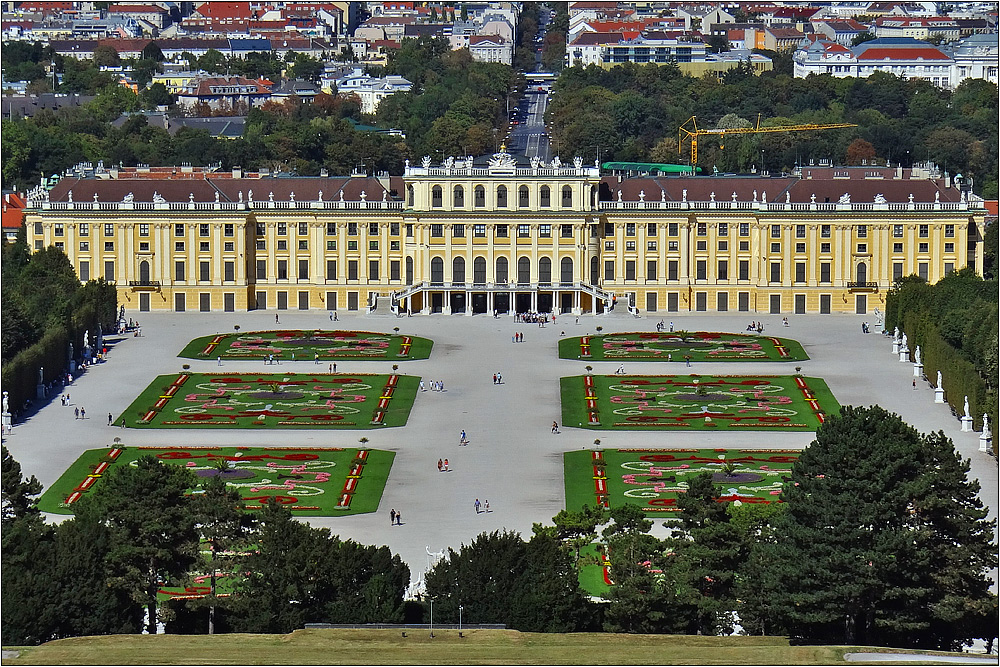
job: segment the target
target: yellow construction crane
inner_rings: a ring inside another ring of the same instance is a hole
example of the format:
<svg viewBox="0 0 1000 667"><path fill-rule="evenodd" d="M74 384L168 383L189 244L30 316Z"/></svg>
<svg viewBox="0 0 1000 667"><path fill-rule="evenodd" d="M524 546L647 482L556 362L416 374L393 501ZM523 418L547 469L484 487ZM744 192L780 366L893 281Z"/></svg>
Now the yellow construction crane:
<svg viewBox="0 0 1000 667"><path fill-rule="evenodd" d="M761 118L759 114L756 125L752 127L717 129L701 129L697 127L696 117L694 115L679 127L678 136L678 153L682 155L685 139L690 137L691 145L691 165L696 167L698 156L698 136L713 135L724 137L728 135L767 133L799 131L811 131L854 127L858 125L845 123L823 124L802 124L768 127L760 127Z"/></svg>

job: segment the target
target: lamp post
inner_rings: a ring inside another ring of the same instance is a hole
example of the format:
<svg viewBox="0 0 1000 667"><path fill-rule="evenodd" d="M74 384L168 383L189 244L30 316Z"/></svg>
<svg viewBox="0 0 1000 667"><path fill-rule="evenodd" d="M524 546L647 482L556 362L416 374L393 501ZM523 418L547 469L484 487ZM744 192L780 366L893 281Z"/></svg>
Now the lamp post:
<svg viewBox="0 0 1000 667"><path fill-rule="evenodd" d="M462 614L464 607L460 604L458 608L459 612L459 631L463 630L462 629Z"/></svg>
<svg viewBox="0 0 1000 667"><path fill-rule="evenodd" d="M428 598L430 603L430 637L434 638L433 627L433 598Z"/></svg>

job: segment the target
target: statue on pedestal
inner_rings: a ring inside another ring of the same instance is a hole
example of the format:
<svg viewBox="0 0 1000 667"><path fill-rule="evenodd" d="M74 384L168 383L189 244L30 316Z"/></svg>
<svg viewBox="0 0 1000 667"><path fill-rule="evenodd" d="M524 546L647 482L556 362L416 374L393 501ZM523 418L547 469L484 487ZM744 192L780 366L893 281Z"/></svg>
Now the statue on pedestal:
<svg viewBox="0 0 1000 667"><path fill-rule="evenodd" d="M968 418L971 418L970 408L967 394L964 399L964 416Z"/></svg>
<svg viewBox="0 0 1000 667"><path fill-rule="evenodd" d="M936 387L938 388L942 388L942 375L940 370L938 371L937 372L937 378Z"/></svg>
<svg viewBox="0 0 1000 667"><path fill-rule="evenodd" d="M988 414L984 413L983 418L983 422L982 437L986 439L992 438L992 433L989 425L989 421ZM4 410L6 413L6 392L4 392L5 396L4 400L5 404Z"/></svg>
<svg viewBox="0 0 1000 667"><path fill-rule="evenodd" d="M918 365L922 364L921 359L921 349L919 345L916 347L915 354L915 363Z"/></svg>

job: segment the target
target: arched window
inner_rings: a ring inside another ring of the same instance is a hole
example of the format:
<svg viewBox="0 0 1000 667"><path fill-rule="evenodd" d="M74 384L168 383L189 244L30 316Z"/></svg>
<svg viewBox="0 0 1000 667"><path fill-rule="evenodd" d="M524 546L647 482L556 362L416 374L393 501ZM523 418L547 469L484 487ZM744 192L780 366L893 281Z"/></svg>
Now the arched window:
<svg viewBox="0 0 1000 667"><path fill-rule="evenodd" d="M543 257L539 259L538 270L538 279L539 283L551 283L551 260L547 257Z"/></svg>
<svg viewBox="0 0 1000 667"><path fill-rule="evenodd" d="M867 282L867 266L865 262L862 262L857 265L856 272L856 281L859 283L863 283Z"/></svg>
<svg viewBox="0 0 1000 667"><path fill-rule="evenodd" d="M567 185L562 187L562 207L572 207L573 203L573 192L571 186Z"/></svg>
<svg viewBox="0 0 1000 667"><path fill-rule="evenodd" d="M456 185L453 190L453 206L456 208L464 208L464 188L460 185Z"/></svg>
<svg viewBox="0 0 1000 667"><path fill-rule="evenodd" d="M599 285L600 272L599 271L599 262L598 257L595 256L591 258L590 265L590 280L591 284L595 285Z"/></svg>
<svg viewBox="0 0 1000 667"><path fill-rule="evenodd" d="M405 272L406 284L412 285L414 280L414 269L413 258L407 255L405 265Z"/></svg>
<svg viewBox="0 0 1000 667"><path fill-rule="evenodd" d="M517 283L524 284L530 283L530 261L528 257L520 257L517 262Z"/></svg>
<svg viewBox="0 0 1000 667"><path fill-rule="evenodd" d="M477 185L474 190L474 206L478 208L485 207L485 189L482 185Z"/></svg>
<svg viewBox="0 0 1000 667"><path fill-rule="evenodd" d="M500 185L497 189L497 207L502 208L507 208L507 189L505 185Z"/></svg>
<svg viewBox="0 0 1000 667"><path fill-rule="evenodd" d="M140 282L144 282L148 283L150 280L150 269L148 261L144 260L139 263L139 278Z"/></svg>
<svg viewBox="0 0 1000 667"><path fill-rule="evenodd" d="M573 260L569 257L564 257L561 261L561 274L560 281L563 283L570 283L574 282L573 269Z"/></svg>
<svg viewBox="0 0 1000 667"><path fill-rule="evenodd" d="M529 188L525 185L521 185L518 190L518 207L529 207Z"/></svg>
<svg viewBox="0 0 1000 667"><path fill-rule="evenodd" d="M551 192L549 186L542 186L540 190L540 199L539 203L540 207L547 208L551 206L550 198Z"/></svg>
<svg viewBox="0 0 1000 667"><path fill-rule="evenodd" d="M475 284L486 284L486 279L487 263L485 257L476 257L474 260L474 267L473 265L474 276L473 280Z"/></svg>
<svg viewBox="0 0 1000 667"><path fill-rule="evenodd" d="M408 206L412 207L414 204L414 189L412 185L407 185L407 198Z"/></svg>
<svg viewBox="0 0 1000 667"><path fill-rule="evenodd" d="M453 259L453 268L452 283L465 283L465 261L463 257L458 256Z"/></svg>
<svg viewBox="0 0 1000 667"><path fill-rule="evenodd" d="M439 257L431 258L430 268L431 276L431 283L436 284L441 284L444 282L443 263L443 259Z"/></svg>
<svg viewBox="0 0 1000 667"><path fill-rule="evenodd" d="M496 263L495 282L499 284L506 284L509 278L508 273L508 259L502 256L497 258Z"/></svg>
<svg viewBox="0 0 1000 667"><path fill-rule="evenodd" d="M442 188L436 184L432 189L432 207L442 207L443 203L443 197Z"/></svg>

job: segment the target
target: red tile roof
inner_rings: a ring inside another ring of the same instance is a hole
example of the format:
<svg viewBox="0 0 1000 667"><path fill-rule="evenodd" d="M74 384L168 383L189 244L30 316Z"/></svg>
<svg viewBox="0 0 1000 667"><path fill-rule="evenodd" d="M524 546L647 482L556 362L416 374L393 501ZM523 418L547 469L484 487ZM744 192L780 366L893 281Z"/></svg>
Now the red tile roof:
<svg viewBox="0 0 1000 667"><path fill-rule="evenodd" d="M605 44L616 44L622 41L623 37L623 33L618 32L606 33L602 33L584 32L577 36L570 44L573 45L587 46Z"/></svg>
<svg viewBox="0 0 1000 667"><path fill-rule="evenodd" d="M998 212L1000 212L1000 208L998 200L987 200L983 202L988 213L992 216L998 216Z"/></svg>
<svg viewBox="0 0 1000 667"><path fill-rule="evenodd" d="M892 61L913 60L921 59L926 60L949 60L948 56L937 49L932 47L922 48L882 48L874 47L865 50L857 56L859 60L888 60Z"/></svg>
<svg viewBox="0 0 1000 667"><path fill-rule="evenodd" d="M15 230L21 227L23 219L23 209L25 206L25 202L21 195L16 193L5 193L3 197L2 210L2 228L6 230Z"/></svg>
<svg viewBox="0 0 1000 667"><path fill-rule="evenodd" d="M111 13L148 13L153 12L165 14L168 13L163 8L153 5L118 4L113 4L107 9Z"/></svg>
<svg viewBox="0 0 1000 667"><path fill-rule="evenodd" d="M236 2L223 0L219 1L205 2L197 7L196 12L203 17L213 19L235 19L248 20L254 17L250 7L250 2Z"/></svg>

